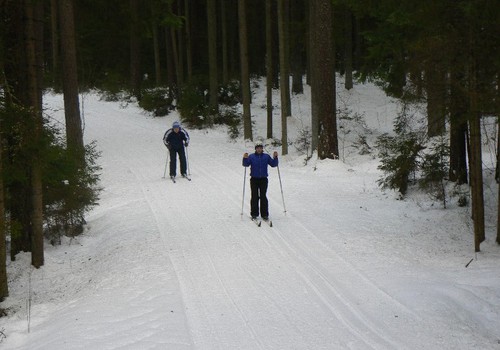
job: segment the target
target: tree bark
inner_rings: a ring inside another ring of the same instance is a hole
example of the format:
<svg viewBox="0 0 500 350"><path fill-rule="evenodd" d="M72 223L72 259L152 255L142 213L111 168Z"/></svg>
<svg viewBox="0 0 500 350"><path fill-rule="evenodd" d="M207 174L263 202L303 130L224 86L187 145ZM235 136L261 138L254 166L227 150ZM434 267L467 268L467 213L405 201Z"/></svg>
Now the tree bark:
<svg viewBox="0 0 500 350"><path fill-rule="evenodd" d="M162 81L161 74L160 48L159 47L159 34L158 27L156 23L152 23L153 45L154 52L155 72L155 80L156 86L160 86Z"/></svg>
<svg viewBox="0 0 500 350"><path fill-rule="evenodd" d="M139 9L139 0L130 0L130 69L130 80L132 93L137 99L139 102L141 99L141 82L142 78L141 69L141 60L140 62L141 48L139 26L139 17L138 13ZM61 0L66 2L69 0Z"/></svg>
<svg viewBox="0 0 500 350"><path fill-rule="evenodd" d="M246 0L238 0L239 35L240 39L240 50L241 72L241 83L243 102L243 116L244 136L245 140L253 140L250 104L251 102L250 80L249 73L247 29L246 16Z"/></svg>
<svg viewBox="0 0 500 350"><path fill-rule="evenodd" d="M293 0L290 3L291 25L289 26L290 36L289 44L291 53L290 58L290 65L292 76L292 94L303 94L303 62L304 34L302 28L304 9L304 3L300 0Z"/></svg>
<svg viewBox="0 0 500 350"><path fill-rule="evenodd" d="M189 83L192 79L193 73L192 49L191 28L191 16L190 9L189 5L190 1L184 1L184 8L185 12L184 16L185 20L185 49L186 53L187 75L187 80Z"/></svg>
<svg viewBox="0 0 500 350"><path fill-rule="evenodd" d="M466 140L468 132L467 121L467 101L466 96L462 89L465 84L463 74L456 71L461 71L460 67L453 67L450 76L450 150L450 166L449 175L450 181L456 182L458 185L468 183Z"/></svg>
<svg viewBox="0 0 500 350"><path fill-rule="evenodd" d="M346 8L345 13L345 81L344 85L347 90L353 89L353 45L352 28L353 24L352 17L352 13L350 9Z"/></svg>
<svg viewBox="0 0 500 350"><path fill-rule="evenodd" d="M273 137L273 100L272 96L273 90L273 74L272 57L273 43L272 36L273 38L272 25L272 0L266 0L265 6L266 26L266 89L267 121L267 138L270 139Z"/></svg>
<svg viewBox="0 0 500 350"><path fill-rule="evenodd" d="M336 105L335 64L332 27L333 25L333 15L332 4L330 0L317 0L314 9L314 23L313 27L315 31L314 38L315 38L314 49L312 53L312 64L318 72L313 75L317 82L313 84L311 94L317 97L315 101L319 120L319 128L318 155L320 159L330 158L335 159L339 157L336 118Z"/></svg>
<svg viewBox="0 0 500 350"><path fill-rule="evenodd" d="M229 81L229 72L228 49L228 37L227 32L226 11L226 7L222 0L220 2L221 20L221 33L222 39L221 37L222 45L222 81L224 86L228 85Z"/></svg>
<svg viewBox="0 0 500 350"><path fill-rule="evenodd" d="M308 53L309 61L308 65L309 67L309 71L311 91L311 148L312 152L318 149L319 137L319 111L317 107L318 105L318 96L316 92L319 87L319 79L317 78L318 70L315 65L317 56L315 57L317 41L316 37L318 30L316 20L316 8L317 4L316 1L309 1L309 55Z"/></svg>
<svg viewBox="0 0 500 350"><path fill-rule="evenodd" d="M281 137L282 147L282 155L288 155L288 143L287 118L291 116L290 103L290 84L289 80L287 38L288 38L287 31L287 25L286 12L287 0L278 0L278 21L279 43L280 82L281 108L281 121L282 133Z"/></svg>
<svg viewBox="0 0 500 350"><path fill-rule="evenodd" d="M433 60L429 60L426 64L425 78L427 98L427 106L428 136L431 137L442 135L445 131L445 76L441 68L439 63Z"/></svg>
<svg viewBox="0 0 500 350"><path fill-rule="evenodd" d="M29 106L31 114L33 126L33 138L31 142L36 145L37 143L41 142L43 126L43 122L41 100L41 83L38 70L42 67L37 60L37 49L35 25L36 21L41 21L41 14L35 8L31 1L25 1L25 40L27 64L27 75ZM44 262L43 233L43 207L42 184L42 166L39 155L34 154L32 159L31 176L31 183L32 191L31 198L32 202L31 223L32 227L31 248L32 265L36 268L43 266Z"/></svg>
<svg viewBox="0 0 500 350"><path fill-rule="evenodd" d="M8 289L7 277L6 260L6 233L5 210L4 191L3 178L4 177L0 176L0 302L4 300L9 294ZM0 174L3 174L2 158L3 154L2 127L0 117ZM0 69L3 77L3 65Z"/></svg>
<svg viewBox="0 0 500 350"><path fill-rule="evenodd" d="M59 12L61 48L63 73L63 87L65 112L67 147L74 155L80 159L82 166L84 159L84 147L82 126L79 105L79 92L76 49L74 21L73 0L59 0Z"/></svg>
<svg viewBox="0 0 500 350"><path fill-rule="evenodd" d="M217 57L217 30L216 7L216 0L207 0L207 13L208 35L208 45L209 67L209 106L211 115L218 115L218 80Z"/></svg>
<svg viewBox="0 0 500 350"><path fill-rule="evenodd" d="M58 87L60 83L59 76L60 78L59 65L60 67L59 59L59 48L58 21L58 0L51 0L51 39L52 47L51 45L52 53L52 64L53 84Z"/></svg>
<svg viewBox="0 0 500 350"><path fill-rule="evenodd" d="M496 179L498 186L499 184L498 191L497 212L497 234L496 241L499 245L500 243L500 114L497 119L498 128L497 137L497 158Z"/></svg>

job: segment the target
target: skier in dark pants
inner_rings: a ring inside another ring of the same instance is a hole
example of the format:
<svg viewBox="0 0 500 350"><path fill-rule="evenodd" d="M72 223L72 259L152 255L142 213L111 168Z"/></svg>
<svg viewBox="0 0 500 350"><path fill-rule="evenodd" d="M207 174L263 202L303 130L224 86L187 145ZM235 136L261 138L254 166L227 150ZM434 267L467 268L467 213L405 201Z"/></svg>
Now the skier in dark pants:
<svg viewBox="0 0 500 350"><path fill-rule="evenodd" d="M190 139L187 131L180 127L180 123L176 121L173 123L172 128L168 129L164 135L163 141L165 145L168 149L170 153L170 177L175 179L176 173L176 166L177 154L179 155L180 165L180 172L183 177L187 177L187 164L186 160L185 147L188 147Z"/></svg>
<svg viewBox="0 0 500 350"><path fill-rule="evenodd" d="M260 214L263 220L269 220L268 200L266 196L268 185L268 164L272 167L278 166L278 153L275 151L272 158L269 154L264 153L263 145L261 142L257 142L255 146L255 153L251 154L245 153L243 156L243 160L242 164L246 167L250 166L251 168L250 174L251 178L250 180L251 190L251 213L252 219L256 219L259 215L259 199L260 201Z"/></svg>

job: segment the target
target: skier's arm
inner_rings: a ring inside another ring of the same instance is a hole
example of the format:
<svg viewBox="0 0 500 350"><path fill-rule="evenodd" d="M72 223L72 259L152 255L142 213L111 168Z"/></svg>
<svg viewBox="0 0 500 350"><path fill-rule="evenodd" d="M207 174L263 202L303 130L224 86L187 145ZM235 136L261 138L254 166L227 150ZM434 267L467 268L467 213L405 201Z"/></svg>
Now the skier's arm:
<svg viewBox="0 0 500 350"><path fill-rule="evenodd" d="M242 165L246 167L250 166L251 163L250 160L248 153L245 153L243 156Z"/></svg>
<svg viewBox="0 0 500 350"><path fill-rule="evenodd" d="M184 134L184 143L186 147L189 145L190 139L188 132L186 130L182 129L182 133Z"/></svg>
<svg viewBox="0 0 500 350"><path fill-rule="evenodd" d="M268 163L271 167L275 167L278 166L279 161L278 160L278 153L275 151L272 158L269 155Z"/></svg>

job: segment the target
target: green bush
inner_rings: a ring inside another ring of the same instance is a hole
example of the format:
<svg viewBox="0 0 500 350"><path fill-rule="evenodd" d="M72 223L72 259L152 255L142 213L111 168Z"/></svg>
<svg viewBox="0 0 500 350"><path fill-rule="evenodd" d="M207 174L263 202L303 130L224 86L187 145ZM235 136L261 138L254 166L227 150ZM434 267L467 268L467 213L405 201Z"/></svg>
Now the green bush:
<svg viewBox="0 0 500 350"><path fill-rule="evenodd" d="M139 102L139 106L145 110L152 112L155 117L164 116L168 115L175 107L173 104L173 94L169 88L155 88L153 89L148 89L144 91L141 99Z"/></svg>
<svg viewBox="0 0 500 350"><path fill-rule="evenodd" d="M416 172L419 168L420 153L424 148L424 134L418 131L414 131L411 126L412 119L405 114L402 114L396 119L394 129L397 136L391 136L384 134L377 139L377 147L381 159L381 163L378 168L383 171L384 175L378 181L379 186L383 188L388 188L398 190L402 195L406 194L410 180L410 176Z"/></svg>

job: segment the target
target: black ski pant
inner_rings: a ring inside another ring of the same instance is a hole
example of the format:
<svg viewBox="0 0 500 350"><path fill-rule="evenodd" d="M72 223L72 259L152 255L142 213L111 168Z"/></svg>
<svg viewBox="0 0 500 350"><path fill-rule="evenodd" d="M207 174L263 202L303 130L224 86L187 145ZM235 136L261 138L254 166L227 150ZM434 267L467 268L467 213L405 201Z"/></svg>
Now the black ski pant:
<svg viewBox="0 0 500 350"><path fill-rule="evenodd" d="M251 216L255 217L259 216L259 201L260 203L260 215L263 217L269 217L268 206L268 200L266 196L268 185L268 177L261 178L251 177L250 181L251 189Z"/></svg>
<svg viewBox="0 0 500 350"><path fill-rule="evenodd" d="M180 171L181 175L183 174L187 174L186 170L187 168L185 150L183 146L182 148L178 149L171 148L169 152L170 152L170 176L176 176L177 158L177 154L179 155L180 165Z"/></svg>

